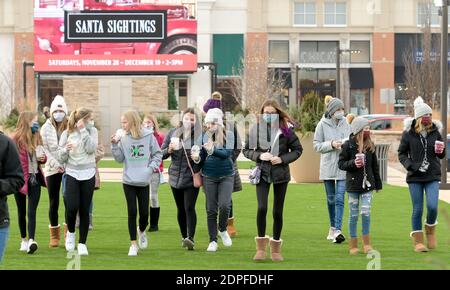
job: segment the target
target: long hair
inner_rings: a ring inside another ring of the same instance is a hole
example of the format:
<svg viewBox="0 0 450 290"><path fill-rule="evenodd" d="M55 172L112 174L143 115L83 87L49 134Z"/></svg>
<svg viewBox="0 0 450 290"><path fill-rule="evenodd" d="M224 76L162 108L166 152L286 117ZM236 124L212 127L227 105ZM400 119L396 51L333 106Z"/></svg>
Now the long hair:
<svg viewBox="0 0 450 290"><path fill-rule="evenodd" d="M290 134L289 124L291 124L295 127L297 125L295 121L293 119L287 112L283 110L277 101L272 99L270 99L265 101L262 105L260 109L261 116L264 112L264 108L270 106L276 109L277 113L279 117L279 126L281 130L285 136L289 136Z"/></svg>
<svg viewBox="0 0 450 290"><path fill-rule="evenodd" d="M141 138L141 127L142 121L138 112L133 110L131 110L124 113L123 116L128 122L130 126L129 133L130 131L131 135L134 139L138 139Z"/></svg>
<svg viewBox="0 0 450 290"><path fill-rule="evenodd" d="M14 133L14 139L19 149L23 150L27 150L29 153L33 153L37 146L42 144L42 140L39 132L32 134L30 123L37 115L37 113L29 111L23 111L19 116L15 132Z"/></svg>
<svg viewBox="0 0 450 290"><path fill-rule="evenodd" d="M66 114L63 121L59 123L57 123L53 117L54 116L50 116L51 123L54 127L59 135L62 134L63 131L67 129L68 121L67 115Z"/></svg>
<svg viewBox="0 0 450 290"><path fill-rule="evenodd" d="M225 147L226 145L226 130L225 126L219 126L218 130L217 131L213 133L207 130L207 128L205 128L205 131L208 138L208 140L213 141L214 145L216 146Z"/></svg>
<svg viewBox="0 0 450 290"><path fill-rule="evenodd" d="M415 130L418 134L423 131L426 131L427 133L431 132L433 126L433 122L432 121L430 125L424 126L422 123L422 117L421 117L417 119L415 125Z"/></svg>
<svg viewBox="0 0 450 290"><path fill-rule="evenodd" d="M194 108L187 108L187 109L183 111L181 119L174 133L175 138L176 137L181 137L182 135L185 140L192 137L191 135L191 131L186 131L183 126L183 119L186 114L192 114L195 116L194 135L194 142L196 142L201 135L202 133L202 127L201 120L199 117L199 115Z"/></svg>
<svg viewBox="0 0 450 290"><path fill-rule="evenodd" d="M371 153L375 152L375 145L373 141L371 140L370 136L366 138L364 138L364 130L361 130L359 133L354 136L353 137L356 142L358 146L358 152L360 153L367 152L371 152Z"/></svg>
<svg viewBox="0 0 450 290"><path fill-rule="evenodd" d="M68 125L68 132L69 134L75 131L77 122L88 117L92 114L92 110L84 108L79 108L74 111L71 114L69 118Z"/></svg>
<svg viewBox="0 0 450 290"><path fill-rule="evenodd" d="M154 115L150 114L145 114L144 117L144 119L148 119L152 121L154 125L154 132L157 134L159 134L159 124L156 117Z"/></svg>

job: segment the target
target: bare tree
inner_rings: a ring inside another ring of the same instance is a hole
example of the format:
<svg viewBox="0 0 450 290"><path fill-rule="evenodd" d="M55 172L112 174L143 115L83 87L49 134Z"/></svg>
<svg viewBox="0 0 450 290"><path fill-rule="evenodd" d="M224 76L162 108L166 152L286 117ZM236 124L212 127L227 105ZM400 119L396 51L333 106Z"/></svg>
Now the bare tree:
<svg viewBox="0 0 450 290"><path fill-rule="evenodd" d="M239 68L233 68L233 73L236 77L231 79L231 83L232 93L237 103L242 104L242 107L252 113L257 113L263 102L268 99L273 98L278 98L282 93L286 78L278 69L278 71L274 68L269 68L269 59L267 51L266 43L259 41L254 41L251 46L246 48L246 53L245 57L241 59Z"/></svg>
<svg viewBox="0 0 450 290"><path fill-rule="evenodd" d="M420 38L410 43L409 48L403 53L403 62L405 66L405 84L407 88L406 92L408 108L412 110L412 103L416 97L421 96L425 102L429 104L436 110L439 106L439 100L438 96L440 88L440 64L439 60L440 54L438 50L440 46L440 42L438 37L434 37L431 32L431 8L433 4L431 0L423 1L424 15L424 23L421 29L421 33ZM421 48L421 56L417 49Z"/></svg>
<svg viewBox="0 0 450 290"><path fill-rule="evenodd" d="M0 104L1 102L0 111L0 120L8 116L8 115L14 106L14 91L15 87L14 76L14 72L11 66L7 65L0 68Z"/></svg>

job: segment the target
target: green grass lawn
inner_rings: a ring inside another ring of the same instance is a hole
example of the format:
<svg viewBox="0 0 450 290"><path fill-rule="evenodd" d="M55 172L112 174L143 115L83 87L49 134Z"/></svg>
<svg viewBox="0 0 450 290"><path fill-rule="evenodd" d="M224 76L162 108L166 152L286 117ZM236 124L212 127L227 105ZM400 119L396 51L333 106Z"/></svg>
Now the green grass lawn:
<svg viewBox="0 0 450 290"><path fill-rule="evenodd" d="M114 160L101 160L99 163L99 168L123 168L123 164L121 164L117 162ZM254 168L255 163L251 161L238 161L238 168L241 169L251 169L253 166ZM169 160L165 160L164 163L164 168L169 168L170 162Z"/></svg>
<svg viewBox="0 0 450 290"><path fill-rule="evenodd" d="M326 203L322 185L289 185L284 212L283 247L284 262L276 264L270 261L259 263L251 261L255 251L254 237L256 232L256 203L255 188L250 185L244 185L244 191L233 195L238 234L231 248L224 248L219 240L219 250L215 253L205 252L208 245L204 193L200 193L197 205L198 220L196 237L196 250L191 252L182 248L176 217L176 210L172 195L167 185L162 186L160 192L161 215L160 224L160 232L149 234L149 249L140 252L138 257L127 257L129 242L126 205L121 184L115 183L103 183L101 190L94 193L94 230L90 232L87 243L90 255L81 259L81 269L358 269L365 270L369 261L363 253L355 257L348 254L348 243L337 245L325 240L328 228ZM409 236L411 209L409 195L405 188L386 186L385 190L375 195L373 200L372 227L373 247L381 253L381 269L438 269L437 263L450 263L450 231L442 215L437 231L439 246L437 250L426 254L414 253ZM40 249L32 256L18 250L20 242L14 198L8 198L12 219L10 237L2 269L65 269L71 260L66 258L67 254L63 247L52 249L48 249L48 202L47 191L43 190L40 204L38 209L37 240ZM348 207L346 203L343 232L347 235ZM440 202L440 208L450 212L450 205ZM268 229L272 229L271 214L269 209ZM60 218L64 214L61 207Z"/></svg>

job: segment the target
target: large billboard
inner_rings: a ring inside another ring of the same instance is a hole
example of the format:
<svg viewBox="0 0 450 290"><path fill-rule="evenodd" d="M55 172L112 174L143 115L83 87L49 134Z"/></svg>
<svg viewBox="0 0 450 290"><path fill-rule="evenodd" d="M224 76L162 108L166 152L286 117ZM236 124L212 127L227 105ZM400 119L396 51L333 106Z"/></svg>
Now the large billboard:
<svg viewBox="0 0 450 290"><path fill-rule="evenodd" d="M34 27L35 39L34 45L35 59L35 71L43 73L48 72L88 72L92 73L149 72L191 72L197 70L197 20L191 16L187 7L183 5L150 3L144 0L35 0L34 19Z"/></svg>

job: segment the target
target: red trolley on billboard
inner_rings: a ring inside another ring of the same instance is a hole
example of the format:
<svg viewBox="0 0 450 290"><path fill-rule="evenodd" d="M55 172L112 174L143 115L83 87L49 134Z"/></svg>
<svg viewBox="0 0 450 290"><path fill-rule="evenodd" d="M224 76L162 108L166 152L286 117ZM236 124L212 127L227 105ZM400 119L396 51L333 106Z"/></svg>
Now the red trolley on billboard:
<svg viewBox="0 0 450 290"><path fill-rule="evenodd" d="M90 72L94 73L123 72L191 72L197 70L197 19L191 19L187 6L178 5L142 3L138 0L35 0L34 22L35 42L35 71L40 73L55 72Z"/></svg>

